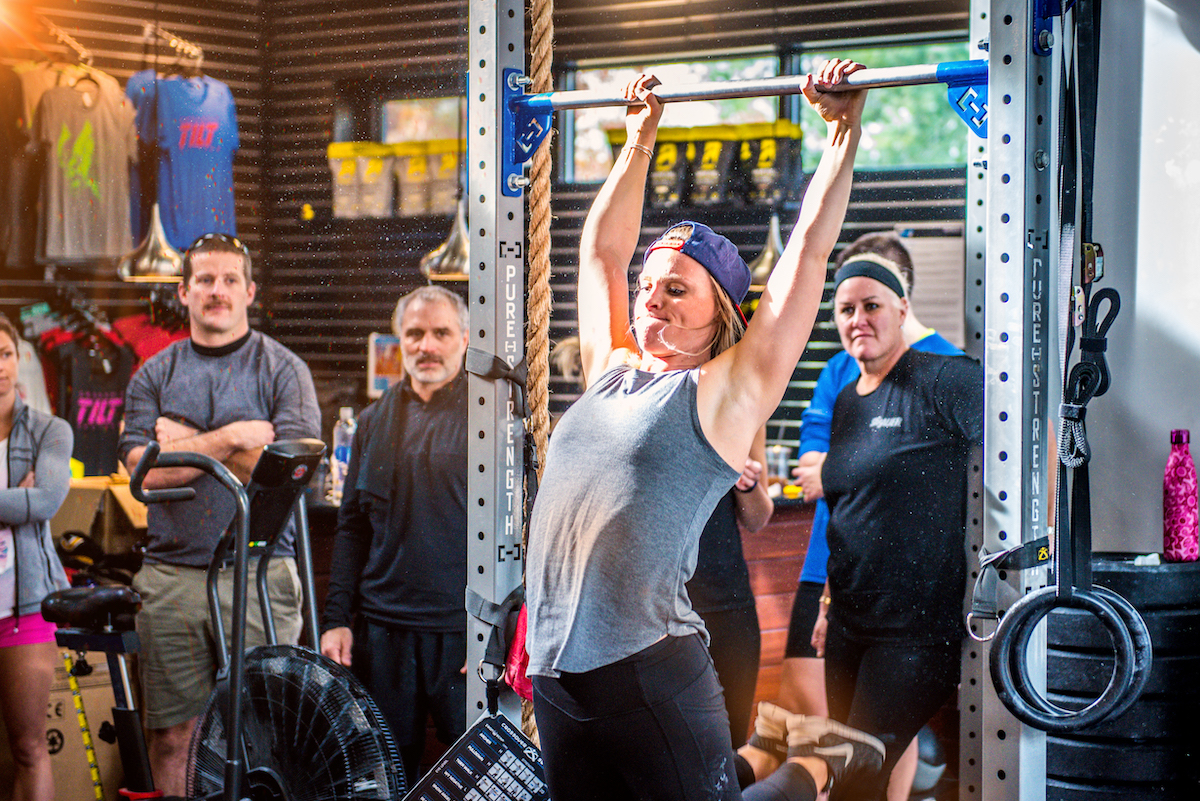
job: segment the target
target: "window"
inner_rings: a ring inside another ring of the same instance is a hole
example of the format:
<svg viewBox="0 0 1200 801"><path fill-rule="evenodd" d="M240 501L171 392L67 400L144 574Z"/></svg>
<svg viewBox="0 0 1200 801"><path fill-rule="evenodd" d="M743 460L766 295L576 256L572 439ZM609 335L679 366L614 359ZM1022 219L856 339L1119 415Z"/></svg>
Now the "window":
<svg viewBox="0 0 1200 801"><path fill-rule="evenodd" d="M862 138L856 164L858 169L876 167L881 168L961 165L966 159L968 134L967 127L948 105L946 87L941 84L928 85L886 88L870 93L864 113ZM833 52L807 52L801 55L801 70L812 72L830 57L850 58L871 67L886 67L959 61L971 58L966 42L848 50ZM807 104L802 104L801 126L804 133L803 149L806 168L816 164L825 145L825 124Z"/></svg>
<svg viewBox="0 0 1200 801"><path fill-rule="evenodd" d="M643 71L652 73L668 86L711 81L762 79L778 75L779 61L773 54L735 59L583 69L574 72L576 90L620 88ZM574 112L573 163L573 181L603 181L612 167L612 155L606 132L611 129L623 130L624 109L616 107L582 109ZM667 105L661 123L662 127L689 127L775 121L779 115L779 101L775 96L716 101L695 101Z"/></svg>
<svg viewBox="0 0 1200 801"><path fill-rule="evenodd" d="M465 113L463 100L459 97L435 97L414 99L389 100L381 103L381 140L385 143L455 139L460 139L460 115Z"/></svg>
<svg viewBox="0 0 1200 801"><path fill-rule="evenodd" d="M963 164L967 154L967 127L949 107L944 84L879 89L870 96L864 115L864 134L857 162L859 168L931 167ZM759 79L778 76L780 60L774 54L732 59L581 69L573 73L574 89L612 90L623 85L641 72L652 72L666 84L675 85L711 81ZM613 164L606 131L622 128L623 109L611 107L575 111L573 122L564 126L571 135L567 180L582 181L603 181ZM782 105L776 96L718 101L695 101L667 105L662 123L665 128L776 121ZM800 71L817 70L826 59L836 56L856 60L874 68L965 60L972 57L966 42L803 52L800 56ZM800 125L804 133L804 164L815 165L825 145L825 124L802 100Z"/></svg>

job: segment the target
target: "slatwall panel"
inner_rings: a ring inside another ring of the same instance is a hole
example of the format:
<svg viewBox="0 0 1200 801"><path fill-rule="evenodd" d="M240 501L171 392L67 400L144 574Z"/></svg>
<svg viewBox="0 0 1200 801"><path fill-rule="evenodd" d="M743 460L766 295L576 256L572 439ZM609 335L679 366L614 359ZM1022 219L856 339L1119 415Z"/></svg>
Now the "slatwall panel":
<svg viewBox="0 0 1200 801"><path fill-rule="evenodd" d="M960 225L964 219L965 171L961 168L857 172L841 240L843 245L865 233L907 227L926 227L939 224ZM575 288L579 234L588 208L599 186L578 184L559 187L554 194L555 227L552 233L552 249L554 309L549 337L556 342L578 333ZM810 343L797 367L780 408L768 426L768 442L794 445L798 438L799 417L811 397L818 375L828 357L841 348L831 317L832 288L828 283ZM641 242L643 249L667 224L690 217L711 225L734 242L748 263L758 256L765 242L769 213L766 209L729 208L700 210L687 208L671 211L647 210ZM579 389L573 381L562 376L555 367L551 379L551 413L561 413L577 398ZM798 207L790 203L781 214L785 239L798 214ZM640 249L631 268L631 276L640 266ZM920 263L916 283L920 285Z"/></svg>
<svg viewBox="0 0 1200 801"><path fill-rule="evenodd" d="M725 51L737 48L789 47L805 44L876 40L889 42L965 36L967 28L968 0L730 0L622 0L609 3L592 0L555 0L555 61L559 64L591 59L655 58Z"/></svg>
<svg viewBox="0 0 1200 801"><path fill-rule="evenodd" d="M238 230L256 255L260 252L261 238L262 133L261 116L263 93L260 64L260 28L262 0L206 0L202 3L182 2L158 2L157 19L162 27L200 46L205 51L204 73L229 85L236 100L241 148L234 163ZM34 3L8 2L1 11L14 28L0 25L0 62L9 64L28 59L40 59L49 54L57 59L66 58L67 50L26 12L43 14L93 53L94 66L114 76L123 86L131 74L150 65L143 61L143 24L156 21L156 4L149 0L44 0ZM146 294L146 287L119 283L113 269L95 276L101 280L73 281L102 310L113 316L131 308ZM11 313L25 304L45 297L50 287L33 278L14 280L9 279L0 293L0 307ZM165 65L173 51L161 44L158 49Z"/></svg>
<svg viewBox="0 0 1200 801"><path fill-rule="evenodd" d="M443 241L452 220L440 217L381 220L331 220L330 177L324 148L331 140L338 86L358 82L397 83L417 94L431 81L448 82L465 73L465 3L461 0L358 0L331 7L327 0L272 0L265 5L267 150L264 205L271 244L263 293L271 317L269 331L306 358L318 380L360 384L365 373L365 344L368 333L388 330L391 310L398 296L424 282L416 267L419 257ZM802 1L765 3L754 0L640 0L606 3L595 0L555 0L555 63L560 66L582 58L685 55L701 50L876 37L948 37L965 31L966 0L851 0L817 3ZM558 219L552 258L558 273L571 268L577 226L594 186L570 185L554 188L554 209ZM753 256L764 237L765 217L730 212L731 234ZM553 335L574 327L569 300L557 308ZM303 219L305 203L312 208L312 219Z"/></svg>
<svg viewBox="0 0 1200 801"><path fill-rule="evenodd" d="M365 350L368 333L387 330L396 298L425 282L416 267L421 256L441 243L450 229L451 218L440 216L385 219L337 220L331 219L331 184L327 157L339 87L371 82L395 82L404 90L419 94L433 85L449 85L466 72L466 3L462 0L376 0L338 3L335 8L326 0L274 0L266 6L267 156L266 172L268 223L272 246L267 262L266 302L271 312L270 332L305 358L318 381L365 384ZM313 219L302 219L304 204L311 206Z"/></svg>

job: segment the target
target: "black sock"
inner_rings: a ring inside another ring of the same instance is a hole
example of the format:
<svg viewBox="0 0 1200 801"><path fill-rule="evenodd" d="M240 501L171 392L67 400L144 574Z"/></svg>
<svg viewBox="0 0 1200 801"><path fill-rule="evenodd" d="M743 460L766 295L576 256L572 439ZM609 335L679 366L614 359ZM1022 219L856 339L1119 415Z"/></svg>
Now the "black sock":
<svg viewBox="0 0 1200 801"><path fill-rule="evenodd" d="M767 778L746 789L743 798L747 801L814 801L819 793L813 778L806 768L793 762L785 762Z"/></svg>
<svg viewBox="0 0 1200 801"><path fill-rule="evenodd" d="M735 768L739 786L743 790L755 782L755 778L753 769L747 760L741 754L734 752L734 758Z"/></svg>

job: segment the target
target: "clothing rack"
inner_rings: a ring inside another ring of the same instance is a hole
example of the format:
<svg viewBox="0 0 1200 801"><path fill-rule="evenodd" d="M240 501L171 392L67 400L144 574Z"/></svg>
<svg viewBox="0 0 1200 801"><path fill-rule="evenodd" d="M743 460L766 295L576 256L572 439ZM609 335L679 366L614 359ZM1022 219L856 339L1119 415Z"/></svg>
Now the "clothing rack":
<svg viewBox="0 0 1200 801"><path fill-rule="evenodd" d="M92 53L63 29L41 14L34 14L35 18L56 38L58 42L66 46L75 52L80 63L90 67L93 63Z"/></svg>
<svg viewBox="0 0 1200 801"><path fill-rule="evenodd" d="M147 42L156 39L165 43L177 52L180 56L184 56L195 60L195 69L200 71L204 60L204 52L202 48L195 44L166 30L156 22L145 22L143 28L143 40Z"/></svg>

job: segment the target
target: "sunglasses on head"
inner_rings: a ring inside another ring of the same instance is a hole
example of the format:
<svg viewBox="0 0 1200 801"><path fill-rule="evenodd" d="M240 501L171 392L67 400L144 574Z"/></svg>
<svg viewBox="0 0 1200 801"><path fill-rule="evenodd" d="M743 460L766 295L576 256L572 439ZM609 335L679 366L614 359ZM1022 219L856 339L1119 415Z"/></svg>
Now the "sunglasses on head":
<svg viewBox="0 0 1200 801"><path fill-rule="evenodd" d="M248 257L250 256L249 250L245 244L235 236L222 233L209 233L200 237L193 242L187 250L188 254L204 248L208 242L219 242L240 251Z"/></svg>

